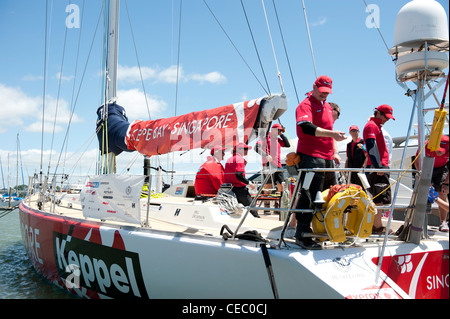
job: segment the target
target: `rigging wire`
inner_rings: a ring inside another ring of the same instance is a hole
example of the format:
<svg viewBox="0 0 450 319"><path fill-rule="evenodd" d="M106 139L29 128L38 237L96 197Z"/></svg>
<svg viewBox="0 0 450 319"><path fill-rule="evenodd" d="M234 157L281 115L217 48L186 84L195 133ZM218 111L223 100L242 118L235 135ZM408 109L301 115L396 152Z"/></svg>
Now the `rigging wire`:
<svg viewBox="0 0 450 319"><path fill-rule="evenodd" d="M174 116L178 115L177 114L178 99L179 79L180 61L180 57L181 37L181 32L182 12L182 0L180 0L180 4L179 21L178 39L177 58L177 68L176 79L175 98L175 105Z"/></svg>
<svg viewBox="0 0 450 319"><path fill-rule="evenodd" d="M43 155L44 133L44 120L46 101L46 84L47 62L47 43L48 21L48 0L46 0L45 13L45 19L44 42L44 71L43 90L43 94L42 117L41 140L41 150L40 167L39 190L40 188L39 197L39 202L41 202L43 194L42 193L42 185Z"/></svg>
<svg viewBox="0 0 450 319"><path fill-rule="evenodd" d="M86 146L82 152L78 157L78 158L72 166L72 167L68 169L68 173L66 174L70 175L75 171L76 167L79 163L93 142L97 134L93 133L86 142L77 149L73 154L78 154L82 149L85 145L87 145ZM56 172L55 170L55 175L53 176L56 176ZM68 160L72 158L71 156ZM65 161L64 164L66 164Z"/></svg>
<svg viewBox="0 0 450 319"><path fill-rule="evenodd" d="M112 167L114 173L114 165L111 167L110 163L115 161L115 155L110 153L108 148L109 144L108 137L108 121L109 101L108 99L110 87L108 83L111 81L108 71L109 71L109 52L110 37L109 33L110 27L111 3L112 2L108 1L105 7L104 16L104 46L104 53L105 69L103 69L103 79L105 84L105 88L103 92L104 110L103 117L104 115L103 137L102 144L107 147L102 147L103 153L101 165L101 174L109 174Z"/></svg>
<svg viewBox="0 0 450 319"><path fill-rule="evenodd" d="M72 106L70 113L69 122L66 131L61 150L57 163L58 163L55 168L55 176L60 162L64 147L66 145L71 124L77 103L78 99L84 79L86 72L88 64L93 47L95 38L97 33L103 10L104 3L102 3L102 7L100 11L93 37L91 43L90 47L84 68L76 96L75 101Z"/></svg>
<svg viewBox="0 0 450 319"><path fill-rule="evenodd" d="M316 66L313 49L310 33L309 26L307 18L306 8L305 5L304 0L302 0L302 3L304 15L307 31L310 47L314 69L316 79L318 77L317 73Z"/></svg>
<svg viewBox="0 0 450 319"><path fill-rule="evenodd" d="M245 18L246 18L247 25L251 36L256 53L258 58L261 69L262 72L267 86L267 90L270 94L271 91L269 85L262 63L253 34L248 18L243 2L243 0L241 0L241 4Z"/></svg>
<svg viewBox="0 0 450 319"><path fill-rule="evenodd" d="M68 28L66 27L65 29L63 45L61 63L59 76L58 87L54 118L53 125L52 137L51 139L50 150L54 149L53 148L55 133L57 117L58 112L60 95L61 89L62 80L65 55L67 39L67 32ZM52 153L50 151L49 158L47 174L47 178L49 178L50 172ZM69 0L69 6L72 2ZM67 16L69 16L70 12L68 12Z"/></svg>
<svg viewBox="0 0 450 319"><path fill-rule="evenodd" d="M207 3L206 0L203 0L203 1L210 12L230 42L242 60L249 70L253 75L256 80L260 85L264 91L267 95L270 95L268 91L265 89L264 85L260 82L258 78L251 68L234 43L220 22Z"/></svg>
<svg viewBox="0 0 450 319"><path fill-rule="evenodd" d="M177 65L176 82L175 103L175 116L177 115L178 97L179 81L180 61L181 36L182 18L182 0L180 0L179 24L178 40L177 57ZM174 154L172 151L172 167L171 171L172 171L171 179L171 183L173 186L173 182L174 162Z"/></svg>
<svg viewBox="0 0 450 319"><path fill-rule="evenodd" d="M270 40L274 57L275 62L277 70L277 76L278 76L282 92L284 95L284 90L282 81L281 76L281 72L280 74L278 63L272 38L269 24L265 7L264 2L264 0L260 0L262 1L262 5L265 17L269 35Z"/></svg>
<svg viewBox="0 0 450 319"><path fill-rule="evenodd" d="M84 12L85 4L85 0L83 0L82 8L81 12L79 32L77 50L75 64L74 74L74 78L72 87L71 104L71 108L73 107L75 91L78 69L79 55L81 43L81 37L83 29ZM65 163L67 155L68 143L67 141L65 144L64 160L63 163L64 163L62 173L64 176L65 167Z"/></svg>
<svg viewBox="0 0 450 319"><path fill-rule="evenodd" d="M288 54L287 49L285 42L284 37L281 26L278 14L275 3L275 0L272 0L273 5L280 33L283 45L288 66L290 73L291 78L296 96L298 105L300 103L294 78L290 61Z"/></svg>
<svg viewBox="0 0 450 319"><path fill-rule="evenodd" d="M377 24L375 19L372 14L372 11L370 11L367 4L365 0L363 0L364 3L366 7L366 11L369 12L369 13L372 18L374 25L375 25L378 32L387 50L388 52L389 50L389 48L384 38L378 25Z"/></svg>
<svg viewBox="0 0 450 319"><path fill-rule="evenodd" d="M150 120L152 119L148 101L148 97L146 91L144 80L143 78L141 65L139 56L135 39L134 31L133 28L129 11L128 6L128 1L124 0L128 20L132 39L135 53L139 71L141 83L145 100L149 119ZM132 161L132 162L129 166L131 167L133 164L137 159L140 154L137 154Z"/></svg>
<svg viewBox="0 0 450 319"><path fill-rule="evenodd" d="M127 2L126 0L124 1L128 19L134 48L137 62L140 75L141 82L143 90L145 100L149 118L149 120L151 120L151 116L148 101L144 83L141 67L138 53L134 35L128 8Z"/></svg>

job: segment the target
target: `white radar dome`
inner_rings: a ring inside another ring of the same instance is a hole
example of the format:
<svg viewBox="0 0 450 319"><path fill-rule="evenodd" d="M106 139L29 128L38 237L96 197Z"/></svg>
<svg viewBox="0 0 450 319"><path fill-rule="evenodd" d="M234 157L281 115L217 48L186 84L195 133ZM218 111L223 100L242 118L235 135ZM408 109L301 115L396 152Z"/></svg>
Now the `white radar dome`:
<svg viewBox="0 0 450 319"><path fill-rule="evenodd" d="M415 0L408 3L401 8L397 15L394 30L394 36L393 47L388 51L392 55L400 55L415 51L423 50L425 41L427 41L429 50L443 52L448 51L449 41L449 36L447 16L444 8L437 2L433 0Z"/></svg>
<svg viewBox="0 0 450 319"><path fill-rule="evenodd" d="M417 80L418 72L428 70L428 78L436 78L442 76L442 70L448 67L449 36L447 15L443 7L437 2L433 0L413 0L402 7L397 15L394 30L394 45L388 52L396 58L396 67L397 79L401 81L413 81Z"/></svg>

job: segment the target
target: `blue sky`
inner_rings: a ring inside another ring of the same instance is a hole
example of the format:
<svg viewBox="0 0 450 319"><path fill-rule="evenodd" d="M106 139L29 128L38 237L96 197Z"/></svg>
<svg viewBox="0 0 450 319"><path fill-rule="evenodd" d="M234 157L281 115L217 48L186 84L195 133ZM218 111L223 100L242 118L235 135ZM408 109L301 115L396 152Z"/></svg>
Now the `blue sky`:
<svg viewBox="0 0 450 319"><path fill-rule="evenodd" d="M171 116L229 104L266 95L265 91L251 73L222 31L202 0L183 1L179 60L181 68L177 103L175 108L175 74L178 57L179 0L160 0L156 1L128 0L127 4L152 119ZM363 0L305 0L306 9L318 75L326 74L333 79L333 93L327 101L337 103L341 108L341 116L334 127L347 133L349 126L355 124L362 128L376 106L389 103L394 109L395 122L390 120L385 127L392 136L405 136L413 102L395 80L395 65L376 29L367 27L369 16ZM48 17L50 32L47 40L46 89L46 109L44 143L44 173L51 158L52 164L59 159L71 108L75 105L67 146L62 149L66 164L58 164L71 174L94 173L97 144L96 139L91 140L95 131L96 110L100 103L101 26L97 32L81 88L80 84L101 6L100 0L85 1L82 28L66 28L67 8L69 1L49 0ZM0 0L0 64L0 98L1 102L0 135L0 154L5 175L9 153L10 170L15 172L16 158L16 135L20 135L20 148L25 177L39 171L40 161L44 64L45 0ZM276 0L276 6L300 102L312 87L315 77L301 0ZM120 104L126 108L130 121L148 118L126 6L122 1L120 22L118 95ZM209 0L207 2L259 80L265 87L265 81L239 0ZM277 71L262 7L261 0L245 0L244 4L271 93L281 93ZM271 0L264 0L289 110L280 118L291 140L296 139L294 114L298 103L292 82ZM365 0L378 8L380 29L388 47L392 46L395 20L398 10L409 1L391 0ZM142 158L133 153L118 157L118 173L136 161L131 171L137 173L142 171ZM194 152L188 159L175 158L180 171L196 171L204 156ZM164 157L152 163L170 169L171 157ZM81 30L81 42L77 71L75 75L76 55ZM255 168L259 165L257 155L249 155ZM82 12L83 0L71 0ZM426 103L430 108L438 105L431 97ZM444 8L448 15L448 1L438 0ZM63 68L61 69L65 34L66 42ZM438 89L436 96L440 102L444 91ZM57 119L54 123L56 105L58 105ZM56 133L52 145L52 130Z"/></svg>

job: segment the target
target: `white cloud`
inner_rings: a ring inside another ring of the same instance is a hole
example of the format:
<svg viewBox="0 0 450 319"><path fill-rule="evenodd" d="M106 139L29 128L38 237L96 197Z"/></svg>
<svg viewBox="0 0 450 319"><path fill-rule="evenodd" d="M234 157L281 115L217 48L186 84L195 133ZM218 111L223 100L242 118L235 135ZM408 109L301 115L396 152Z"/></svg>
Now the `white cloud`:
<svg viewBox="0 0 450 319"><path fill-rule="evenodd" d="M327 22L327 18L325 17L320 17L319 20L312 23L311 24L312 27L320 26L325 24Z"/></svg>
<svg viewBox="0 0 450 319"><path fill-rule="evenodd" d="M68 103L64 99L60 99L57 103L57 99L47 94L45 103L44 132L47 133L52 133L54 129L56 133L61 132L66 129L70 119L70 111ZM29 125L26 126L25 130L32 132L42 132L42 107L40 104L39 111L35 114L32 115L36 120ZM75 114L71 118L72 123L81 122L83 121ZM54 119L56 114L56 120Z"/></svg>
<svg viewBox="0 0 450 319"><path fill-rule="evenodd" d="M137 66L131 67L119 65L118 68L118 79L125 82L130 83L137 82L141 80L139 69ZM154 69L147 67L142 67L141 70L142 74L142 78L145 80L150 79L154 79L155 78L157 73Z"/></svg>
<svg viewBox="0 0 450 319"><path fill-rule="evenodd" d="M73 75L69 76L64 76L61 72L57 72L59 73L56 73L55 77L57 80L61 79L61 81L69 81L73 79L74 77Z"/></svg>
<svg viewBox="0 0 450 319"><path fill-rule="evenodd" d="M23 77L22 76L22 80L27 81L40 81L44 79L44 77L42 76L36 76L28 74Z"/></svg>
<svg viewBox="0 0 450 319"><path fill-rule="evenodd" d="M38 112L41 101L38 97L30 97L25 94L20 88L8 87L0 83L0 99L2 102L2 114L0 118L0 132L4 132L10 127L15 127L23 125L25 117Z"/></svg>
<svg viewBox="0 0 450 319"><path fill-rule="evenodd" d="M127 83L141 82L141 73L142 73L142 80L152 80L157 83L167 83L172 84L176 83L177 77L178 76L179 81L185 81L183 82L191 81L198 82L202 84L206 82L216 84L226 82L226 77L219 72L215 71L204 74L195 73L193 74L185 74L181 65L178 69L176 65L169 66L168 68L158 68L156 69L148 67L141 67L141 72L137 66L130 67L119 65L118 68L118 80ZM177 69L179 74L177 75Z"/></svg>
<svg viewBox="0 0 450 319"><path fill-rule="evenodd" d="M159 72L157 77L159 82L176 84L177 78L177 69L178 71L178 79L182 79L184 74L183 70L181 66L178 68L174 65L162 70Z"/></svg>
<svg viewBox="0 0 450 319"><path fill-rule="evenodd" d="M18 128L26 123L24 130L35 132L40 132L42 127L42 97L30 97L19 88L10 87L0 84L0 99L2 102L2 115L0 118L0 132L5 132L9 127ZM46 105L44 127L45 132L53 132L53 123L60 124L55 127L56 132L62 131L67 125L70 115L68 104L64 99L59 99L56 121L54 120L57 103L54 97L46 95ZM82 121L75 113L71 122L78 122Z"/></svg>
<svg viewBox="0 0 450 319"><path fill-rule="evenodd" d="M191 79L195 81L199 82L202 84L205 82L213 83L217 84L226 82L226 77L220 73L218 72L209 72L211 73L203 74L194 74L190 76Z"/></svg>
<svg viewBox="0 0 450 319"><path fill-rule="evenodd" d="M141 119L144 120L149 118L146 100L143 92L138 89L131 89L129 90L119 90L117 93L118 96L117 103L125 108L128 118L130 122L137 119ZM156 96L151 96L147 94L148 108L149 109L151 118L154 119L156 115L161 114L167 107L167 103Z"/></svg>

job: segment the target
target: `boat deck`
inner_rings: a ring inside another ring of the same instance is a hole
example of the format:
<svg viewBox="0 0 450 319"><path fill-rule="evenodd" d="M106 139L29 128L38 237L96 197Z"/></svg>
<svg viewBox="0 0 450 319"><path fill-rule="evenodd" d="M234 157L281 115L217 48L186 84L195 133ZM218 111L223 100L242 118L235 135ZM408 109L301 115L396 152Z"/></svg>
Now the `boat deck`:
<svg viewBox="0 0 450 319"><path fill-rule="evenodd" d="M104 226L109 227L126 228L135 227L167 233L175 233L212 238L222 239L221 227L209 228L194 227L187 225L178 224L162 220L149 216L147 220L145 211L141 213L141 225L124 222L114 221L107 221L94 218L88 218L84 217L81 207L74 205L67 205L67 203L62 203L58 205L54 205L48 201L44 206L44 211L53 213L59 216L65 217L73 219L89 221L95 223L100 223ZM250 215L244 220L238 234L240 234L247 230L256 230L273 243L277 244L279 240L284 222L279 220L280 218L279 213L273 213L267 216L263 211L259 211L260 218L254 218ZM439 232L437 226L428 226L427 234L430 239L448 240L448 233ZM358 242L361 243L370 243L383 241L386 235L376 235L372 234L370 237ZM292 248L298 248L295 244L295 240L288 232L284 238L285 243ZM178 198L170 198L170 201L177 203L190 203L195 205L194 199ZM391 230L394 232L405 222L401 220L391 220ZM25 203L32 208L37 210L37 194ZM226 224L234 232L241 219L235 219ZM326 241L322 243L324 247L340 246L340 245ZM388 235L389 239L393 241L398 241L396 235ZM383 218L383 224L387 225L387 218Z"/></svg>

